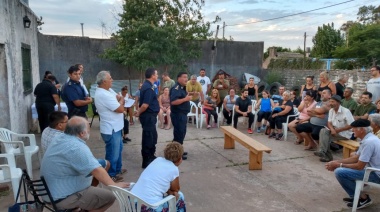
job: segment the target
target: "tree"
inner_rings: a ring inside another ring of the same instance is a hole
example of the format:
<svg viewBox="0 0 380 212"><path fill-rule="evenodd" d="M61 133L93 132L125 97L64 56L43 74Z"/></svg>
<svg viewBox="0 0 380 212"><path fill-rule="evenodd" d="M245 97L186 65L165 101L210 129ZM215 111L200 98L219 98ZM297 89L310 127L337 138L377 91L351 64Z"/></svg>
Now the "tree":
<svg viewBox="0 0 380 212"><path fill-rule="evenodd" d="M136 69L141 71L150 66L164 66L167 70L170 65L185 67L187 59L199 57L201 53L199 43L194 41L200 39L207 39L210 35L209 31L210 23L203 20L201 10L205 0L188 0L184 1L178 0L126 0L123 4L123 11L119 24L120 30L111 36L115 39L117 44L114 48L106 50L103 56L131 68Z"/></svg>
<svg viewBox="0 0 380 212"><path fill-rule="evenodd" d="M276 50L276 52L291 52L291 49L289 48L277 46L271 46L273 47L268 47L266 51L264 53L264 59L268 58L269 56L269 52L271 48L275 48Z"/></svg>
<svg viewBox="0 0 380 212"><path fill-rule="evenodd" d="M379 23L380 19L380 6L376 7L372 5L368 5L370 6L364 6L360 7L358 13L357 12L358 17L357 18L358 22L365 25L368 24Z"/></svg>
<svg viewBox="0 0 380 212"><path fill-rule="evenodd" d="M324 58L331 58L332 56L332 52L338 47L344 45L344 40L342 35L339 30L334 29L334 23L331 23L331 25L329 24L318 27L317 34L313 37L312 41L314 45L311 54L313 57Z"/></svg>

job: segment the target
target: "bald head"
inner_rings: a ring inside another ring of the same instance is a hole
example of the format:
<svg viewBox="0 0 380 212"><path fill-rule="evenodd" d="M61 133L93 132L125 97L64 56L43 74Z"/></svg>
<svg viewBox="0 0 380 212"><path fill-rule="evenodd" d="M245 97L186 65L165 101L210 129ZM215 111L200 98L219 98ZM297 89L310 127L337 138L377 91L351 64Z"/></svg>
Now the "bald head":
<svg viewBox="0 0 380 212"><path fill-rule="evenodd" d="M69 135L75 136L80 138L84 140L88 140L89 138L89 126L88 122L85 118L77 116L73 116L68 122L66 128L64 132Z"/></svg>

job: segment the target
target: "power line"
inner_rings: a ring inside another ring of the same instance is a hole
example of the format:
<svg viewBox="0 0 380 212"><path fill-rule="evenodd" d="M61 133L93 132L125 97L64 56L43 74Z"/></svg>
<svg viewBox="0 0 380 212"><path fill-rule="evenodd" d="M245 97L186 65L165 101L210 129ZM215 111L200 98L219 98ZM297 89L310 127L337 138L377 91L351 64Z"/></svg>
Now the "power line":
<svg viewBox="0 0 380 212"><path fill-rule="evenodd" d="M331 5L315 9L298 13L293 14L279 17L268 19L257 21L248 22L244 23L228 25L225 26L233 26L242 25L258 23L270 21L280 19L289 17L294 16L311 12L328 8L343 4L345 4L356 0L350 0L348 1L347 1Z"/></svg>

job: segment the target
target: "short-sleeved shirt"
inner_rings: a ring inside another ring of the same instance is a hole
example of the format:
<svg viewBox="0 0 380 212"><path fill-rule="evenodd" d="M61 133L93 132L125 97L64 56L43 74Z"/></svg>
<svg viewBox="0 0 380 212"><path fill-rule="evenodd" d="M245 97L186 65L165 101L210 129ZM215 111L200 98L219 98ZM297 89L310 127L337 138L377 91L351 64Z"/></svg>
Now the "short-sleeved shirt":
<svg viewBox="0 0 380 212"><path fill-rule="evenodd" d="M225 97L226 103L226 107L230 110L232 110L234 105L235 105L235 103L238 97L239 97L238 95L234 95L233 102L231 102L231 97L232 96L228 95Z"/></svg>
<svg viewBox="0 0 380 212"><path fill-rule="evenodd" d="M169 90L175 85L175 81L171 79L169 80L164 82L164 86L162 87L166 87L170 89Z"/></svg>
<svg viewBox="0 0 380 212"><path fill-rule="evenodd" d="M56 87L53 85L51 81L45 79L35 87L34 94L36 97L36 101L35 101L37 105L40 103L50 103L54 105L56 104L54 99L53 96L54 94L58 94L57 91Z"/></svg>
<svg viewBox="0 0 380 212"><path fill-rule="evenodd" d="M47 127L47 129L46 127L42 133L41 138L42 153L44 156L44 154L52 141L53 141L55 137L60 135L64 133L63 132L55 129L53 128Z"/></svg>
<svg viewBox="0 0 380 212"><path fill-rule="evenodd" d="M124 119L123 113L119 113L114 111L119 107L120 107L120 103L118 102L116 97L117 93L111 88L108 90L98 87L95 92L95 104L100 117L100 133L108 135L112 135L113 131L117 132L124 128L124 124L123 117Z"/></svg>
<svg viewBox="0 0 380 212"><path fill-rule="evenodd" d="M372 93L372 102L375 103L380 97L380 91L379 93L380 87L380 77L376 78L372 78L369 80L368 81L366 87L367 91Z"/></svg>
<svg viewBox="0 0 380 212"><path fill-rule="evenodd" d="M158 80L154 82L153 87L154 85L154 90L157 96L159 93L158 87L160 86L160 80Z"/></svg>
<svg viewBox="0 0 380 212"><path fill-rule="evenodd" d="M187 92L202 92L202 85L198 82L196 81L194 85L193 83L192 85L191 80L187 82L186 89ZM191 101L195 101L199 99L200 97L200 95L198 94L194 94L192 97Z"/></svg>
<svg viewBox="0 0 380 212"><path fill-rule="evenodd" d="M86 96L90 95L89 94L89 93L84 83L83 78L82 76L81 76L79 81L84 90ZM66 82L69 82L70 80L70 78L68 77Z"/></svg>
<svg viewBox="0 0 380 212"><path fill-rule="evenodd" d="M179 177L179 170L177 166L173 162L161 157L157 157L142 173L136 183L131 190L132 193L139 197L143 200L150 204L155 203L163 199L164 194L168 191L170 187L170 183L178 177Z"/></svg>
<svg viewBox="0 0 380 212"><path fill-rule="evenodd" d="M222 90L220 90L218 89L220 97L223 99L224 99L224 97L228 95L229 86L230 86L229 80L225 79L224 78L225 85L226 83L228 87ZM222 85L222 82L218 79L214 81L213 86L214 88L218 88L219 85Z"/></svg>
<svg viewBox="0 0 380 212"><path fill-rule="evenodd" d="M345 86L338 82L335 84L336 88L336 95L339 95L342 99L344 98L343 93L344 95Z"/></svg>
<svg viewBox="0 0 380 212"><path fill-rule="evenodd" d="M286 114L284 116L294 115L293 105L293 101L292 103L289 99L288 101L282 103L282 105L288 106L291 107L291 110Z"/></svg>
<svg viewBox="0 0 380 212"><path fill-rule="evenodd" d="M359 160L363 162L368 163L369 166L372 167L379 169L380 167L380 139L372 133L368 133L363 139L356 154L359 155ZM378 171L377 174L380 178L380 174Z"/></svg>
<svg viewBox="0 0 380 212"><path fill-rule="evenodd" d="M210 77L204 76L205 77L199 76L197 78L197 82L198 82L202 85L202 89L203 93L205 96L207 95L208 85L212 84L211 83L211 82L209 78Z"/></svg>
<svg viewBox="0 0 380 212"><path fill-rule="evenodd" d="M328 118L329 111L327 111L324 118L315 117L311 117L310 122L311 124L319 126L327 126ZM329 102L330 101L322 102L324 101L319 101L315 106L315 108L320 108L328 106Z"/></svg>
<svg viewBox="0 0 380 212"><path fill-rule="evenodd" d="M153 84L150 81L146 80L145 80L140 90L139 106L140 108L142 104L148 104L148 108L139 116L152 115L157 115L160 109L159 104L156 93L155 92L155 88Z"/></svg>
<svg viewBox="0 0 380 212"><path fill-rule="evenodd" d="M186 97L187 95L186 86L182 86L177 82L174 87L170 90L170 102L172 102L178 99L182 99ZM174 113L181 113L186 114L190 112L190 103L191 102L187 101L181 104L177 105L171 105L171 112Z"/></svg>
<svg viewBox="0 0 380 212"><path fill-rule="evenodd" d="M85 113L88 109L88 105L82 106L75 106L75 103L74 105L73 101L80 100L85 100L86 95L84 90L80 83L81 82L76 82L72 80L68 80L70 81L64 84L62 91L62 95L61 93L62 98L65 102L68 108L69 114L75 108L79 109L82 113Z"/></svg>
<svg viewBox="0 0 380 212"><path fill-rule="evenodd" d="M41 163L40 175L44 177L54 200L62 199L72 194L85 189L91 186L92 178L91 172L95 169L101 166L98 161L93 155L91 151L84 141L75 136L64 134L62 134L53 139L45 153Z"/></svg>
<svg viewBox="0 0 380 212"><path fill-rule="evenodd" d="M337 112L332 108L329 110L328 121L329 122L331 122L334 128L342 128L347 126L351 124L354 120L354 119L349 109L339 106L339 108ZM350 139L352 134L352 131L350 130L347 130L343 131L338 133L338 134L348 139Z"/></svg>
<svg viewBox="0 0 380 212"><path fill-rule="evenodd" d="M354 116L362 116L366 114L370 114L374 112L377 108L375 104L371 103L366 105L361 104L357 107L354 113Z"/></svg>
<svg viewBox="0 0 380 212"><path fill-rule="evenodd" d="M344 97L341 102L341 106L342 106L348 109L354 113L358 105L356 101L352 98L351 98L348 100L347 101Z"/></svg>
<svg viewBox="0 0 380 212"><path fill-rule="evenodd" d="M252 106L252 102L250 98L245 98L243 101L242 97L238 97L236 101L235 105L239 107L239 110L243 112L247 112L248 111L248 107L251 106Z"/></svg>
<svg viewBox="0 0 380 212"><path fill-rule="evenodd" d="M136 97L140 98L140 89L136 91L134 95Z"/></svg>

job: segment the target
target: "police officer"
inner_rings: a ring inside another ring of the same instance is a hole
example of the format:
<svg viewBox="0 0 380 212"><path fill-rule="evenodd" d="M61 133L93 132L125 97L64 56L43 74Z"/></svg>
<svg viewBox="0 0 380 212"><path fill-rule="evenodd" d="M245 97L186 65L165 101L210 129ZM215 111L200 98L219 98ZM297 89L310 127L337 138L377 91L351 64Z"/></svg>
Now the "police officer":
<svg viewBox="0 0 380 212"><path fill-rule="evenodd" d="M187 115L190 110L190 103L192 96L187 93L186 89L186 85L188 80L188 76L186 72L180 72L177 76L177 83L171 88L170 93L171 110L171 114L170 114L173 126L173 133L174 137L173 141L177 141L183 145L183 142L186 134L187 120ZM182 155L183 160L187 160L187 152L184 152L183 157Z"/></svg>
<svg viewBox="0 0 380 212"><path fill-rule="evenodd" d="M157 71L153 68L148 68L145 73L146 79L142 86L140 91L139 106L139 110L135 112L135 116L139 118L143 129L142 134L142 147L141 152L143 159L142 164L142 168L145 168L156 158L155 155L157 140L157 132L156 128L157 116L160 109L158 101L156 94L154 90L154 82L158 80L158 75Z"/></svg>
<svg viewBox="0 0 380 212"><path fill-rule="evenodd" d="M76 66L71 66L68 71L68 73L70 80L66 83L65 84L62 89L62 98L65 102L68 108L68 117L70 118L75 115L87 118L86 113L88 109L88 105L92 102L92 98L87 96L80 82L81 74L81 73L80 69Z"/></svg>

